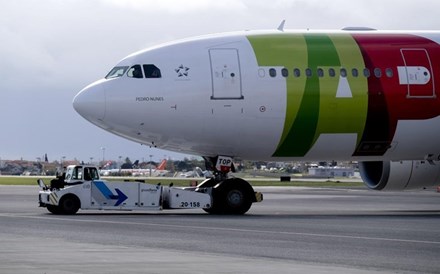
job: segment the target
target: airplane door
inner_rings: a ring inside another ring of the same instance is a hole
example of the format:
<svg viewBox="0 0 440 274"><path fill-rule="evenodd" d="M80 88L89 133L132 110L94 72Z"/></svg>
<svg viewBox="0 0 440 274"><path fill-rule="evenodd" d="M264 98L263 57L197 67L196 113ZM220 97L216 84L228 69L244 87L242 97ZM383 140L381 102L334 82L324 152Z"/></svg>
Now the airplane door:
<svg viewBox="0 0 440 274"><path fill-rule="evenodd" d="M211 68L212 84L212 94L211 99L243 99L241 81L240 65L238 51L237 49L210 49L209 52Z"/></svg>
<svg viewBox="0 0 440 274"><path fill-rule="evenodd" d="M399 82L402 85L407 85L408 90L407 97L410 98L435 98L435 89L431 63L428 53L425 49L401 49L402 56L405 66L402 67L398 66Z"/></svg>

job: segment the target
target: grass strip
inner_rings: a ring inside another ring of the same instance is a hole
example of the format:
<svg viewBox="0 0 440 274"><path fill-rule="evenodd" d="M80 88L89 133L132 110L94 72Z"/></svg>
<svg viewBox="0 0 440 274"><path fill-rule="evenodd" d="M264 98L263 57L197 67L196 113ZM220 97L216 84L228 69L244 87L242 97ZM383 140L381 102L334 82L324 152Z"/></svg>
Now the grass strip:
<svg viewBox="0 0 440 274"><path fill-rule="evenodd" d="M245 179L253 186L298 186L321 187L363 187L363 182L351 182L343 181L341 182L335 179L324 181L306 181L296 180L288 182L280 182L280 180L256 180L252 179ZM0 185L33 185L37 186L37 179L41 177L46 184L50 184L50 180L55 177L47 177L7 176L0 176ZM165 186L169 186L172 182L174 186L180 186L182 187L191 186L191 182L195 182L199 183L204 180L201 178L177 179L175 178L145 178L146 183L156 184L160 183ZM122 181L127 178L113 178L103 178L103 180L112 181ZM141 180L143 178L129 178L130 181Z"/></svg>

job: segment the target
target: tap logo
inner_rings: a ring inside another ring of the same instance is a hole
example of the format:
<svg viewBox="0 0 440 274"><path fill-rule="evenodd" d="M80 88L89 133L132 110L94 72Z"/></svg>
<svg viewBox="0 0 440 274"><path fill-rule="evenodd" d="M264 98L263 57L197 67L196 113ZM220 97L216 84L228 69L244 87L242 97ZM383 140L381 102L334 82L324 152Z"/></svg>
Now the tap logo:
<svg viewBox="0 0 440 274"><path fill-rule="evenodd" d="M177 68L175 69L175 73L176 72L178 77L187 77L189 73L188 72L190 69L182 64L183 65L181 65Z"/></svg>

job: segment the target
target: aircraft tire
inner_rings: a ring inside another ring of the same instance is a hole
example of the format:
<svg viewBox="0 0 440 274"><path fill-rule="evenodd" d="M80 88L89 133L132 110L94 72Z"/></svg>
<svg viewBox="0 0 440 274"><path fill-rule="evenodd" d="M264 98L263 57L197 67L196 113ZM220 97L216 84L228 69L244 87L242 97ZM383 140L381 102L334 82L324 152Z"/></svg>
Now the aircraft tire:
<svg viewBox="0 0 440 274"><path fill-rule="evenodd" d="M252 198L253 190L249 183L241 179L236 178L232 179L228 179L216 185L213 190L213 207L209 209L205 209L205 211L211 214L243 215L249 210L252 204Z"/></svg>

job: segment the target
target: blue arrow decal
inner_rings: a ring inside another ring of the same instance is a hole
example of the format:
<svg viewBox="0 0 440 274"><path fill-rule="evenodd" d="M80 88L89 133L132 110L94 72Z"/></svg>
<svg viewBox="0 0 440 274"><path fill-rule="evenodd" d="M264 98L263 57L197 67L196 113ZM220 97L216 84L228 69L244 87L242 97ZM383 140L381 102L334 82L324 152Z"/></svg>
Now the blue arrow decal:
<svg viewBox="0 0 440 274"><path fill-rule="evenodd" d="M113 195L111 191L105 184L103 181L95 181L93 182L95 185L100 191L107 199L111 199L111 195L112 197Z"/></svg>
<svg viewBox="0 0 440 274"><path fill-rule="evenodd" d="M123 202L128 198L124 193L117 188L114 190L116 191L118 195L112 197L115 197L111 199L118 199L118 200L115 205L116 206L120 205Z"/></svg>
<svg viewBox="0 0 440 274"><path fill-rule="evenodd" d="M123 192L116 188L115 190L117 194L118 195L114 195L112 192L103 181L95 181L93 182L95 185L99 190L107 199L116 200L118 200L117 201L114 206L118 206L128 198Z"/></svg>

